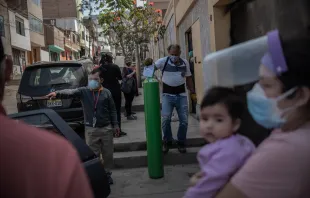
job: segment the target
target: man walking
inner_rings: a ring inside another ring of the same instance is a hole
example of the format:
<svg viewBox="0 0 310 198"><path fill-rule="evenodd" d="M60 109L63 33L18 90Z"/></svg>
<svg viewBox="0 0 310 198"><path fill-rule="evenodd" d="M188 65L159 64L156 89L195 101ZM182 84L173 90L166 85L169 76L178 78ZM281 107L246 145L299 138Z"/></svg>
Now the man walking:
<svg viewBox="0 0 310 198"><path fill-rule="evenodd" d="M178 140L178 148L179 152L183 153L187 152L185 147L187 131L188 123L188 106L186 90L186 85L191 94L195 92L194 91L189 64L187 60L180 58L181 51L180 46L175 44L168 47L168 52L170 56L159 59L155 63L156 68L162 70L162 82L163 86L162 101L162 129L164 137L163 152L166 153L168 152L173 140L171 128L171 119L172 113L175 107L178 114L179 120L179 126L177 138Z"/></svg>
<svg viewBox="0 0 310 198"><path fill-rule="evenodd" d="M97 156L101 156L104 162L105 167L108 175L110 184L113 184L110 171L113 166L113 154L114 150L113 143L113 130L119 133L119 129L116 110L112 96L110 91L102 86L101 84L103 80L100 76L100 69L98 68L93 70L89 76L88 83L88 87L82 87L75 89L67 89L54 92L47 95L47 97L52 98L58 98L77 97L81 98L83 106L84 116L86 128L85 133L85 137L87 145L92 149Z"/></svg>
<svg viewBox="0 0 310 198"><path fill-rule="evenodd" d="M114 64L113 63L113 58L111 53L106 53L101 56L100 64L101 76L104 80L102 84L104 88L108 89L111 93L114 101L117 113L117 116L118 124L120 128L120 133L115 135L115 137L119 137L127 134L123 131L122 132L121 123L121 101L122 97L121 92L121 87L119 81L119 80L123 80L122 79L121 71L118 65Z"/></svg>

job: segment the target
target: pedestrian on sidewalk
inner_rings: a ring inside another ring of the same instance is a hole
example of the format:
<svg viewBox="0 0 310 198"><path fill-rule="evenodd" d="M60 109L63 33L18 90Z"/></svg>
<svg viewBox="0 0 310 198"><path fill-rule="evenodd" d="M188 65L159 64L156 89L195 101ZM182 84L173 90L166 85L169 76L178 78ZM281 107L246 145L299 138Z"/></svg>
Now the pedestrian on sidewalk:
<svg viewBox="0 0 310 198"><path fill-rule="evenodd" d="M200 121L200 132L202 136L209 144L202 147L197 155L197 157L200 167L200 171L198 174L204 175L197 182L194 175L193 180L195 180L191 182L193 186L189 188L185 194L184 198L211 198L215 196L218 191L224 187L229 180L231 176L235 174L239 169L251 155L255 149L255 145L247 138L237 133L241 124L241 119L245 106L240 96L239 96L230 88L215 87L210 89L201 102Z"/></svg>
<svg viewBox="0 0 310 198"><path fill-rule="evenodd" d="M188 89L192 94L194 91L189 64L187 60L180 58L181 50L180 46L176 44L168 46L168 50L169 56L160 59L155 62L155 68L162 70L162 82L163 86L162 95L162 129L164 136L163 152L167 153L172 144L173 140L171 128L171 116L175 107L179 118L178 141L177 143L179 152L184 153L186 152L186 146L185 148L188 123L188 106L186 88L186 84Z"/></svg>
<svg viewBox="0 0 310 198"><path fill-rule="evenodd" d="M109 179L110 184L113 184L110 171L113 166L113 154L114 150L113 145L113 133L118 134L120 131L117 118L117 113L113 99L110 91L102 86L103 79L99 76L101 71L98 67L97 69L93 70L89 76L88 83L88 87L83 87L75 89L68 89L52 92L46 96L49 98L57 98L78 97L82 100L86 128L85 129L85 137L87 145L92 149L97 156L100 156L104 163Z"/></svg>
<svg viewBox="0 0 310 198"><path fill-rule="evenodd" d="M137 91L136 88L136 81L133 76L136 72L131 68L131 62L127 62L125 67L123 69L122 76L123 78L122 83L123 89L126 85L126 91L125 89L122 90L125 98L125 111L127 119L128 120L136 120L137 118L137 117L133 115L136 113L132 112L132 104Z"/></svg>
<svg viewBox="0 0 310 198"><path fill-rule="evenodd" d="M37 128L15 120L9 119L2 104L4 95L5 83L9 81L12 73L13 63L12 58L4 55L4 48L0 40L0 121L1 125L0 130L0 185L0 196L10 198L75 198L79 197L88 198L94 198L93 193L87 176L78 154L73 146L63 138L58 135Z"/></svg>
<svg viewBox="0 0 310 198"><path fill-rule="evenodd" d="M103 53L100 62L101 78L105 79L104 80L102 84L102 86L110 91L112 95L116 109L117 113L117 117L119 128L120 126L120 131L119 136L114 136L117 137L128 135L122 130L121 125L121 101L122 97L121 92L121 87L119 81L120 80L122 80L121 70L120 70L119 66L113 63L113 58L112 53Z"/></svg>

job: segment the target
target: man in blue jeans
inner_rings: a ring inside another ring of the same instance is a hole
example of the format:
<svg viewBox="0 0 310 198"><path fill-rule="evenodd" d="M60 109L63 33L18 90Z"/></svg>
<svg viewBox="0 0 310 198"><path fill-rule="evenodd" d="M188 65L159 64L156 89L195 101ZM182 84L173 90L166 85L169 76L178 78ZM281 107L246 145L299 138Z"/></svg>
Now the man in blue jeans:
<svg viewBox="0 0 310 198"><path fill-rule="evenodd" d="M162 97L162 129L164 136L163 152L167 153L172 144L173 139L172 135L171 126L171 119L174 108L176 108L178 115L179 119L178 140L178 149L180 153L185 153L186 149L185 147L188 124L188 102L187 100L186 85L191 94L194 94L193 82L192 79L189 64L187 60L180 58L181 50L179 45L169 45L168 50L169 56L160 59L155 62L156 68L162 70L162 86L163 90Z"/></svg>

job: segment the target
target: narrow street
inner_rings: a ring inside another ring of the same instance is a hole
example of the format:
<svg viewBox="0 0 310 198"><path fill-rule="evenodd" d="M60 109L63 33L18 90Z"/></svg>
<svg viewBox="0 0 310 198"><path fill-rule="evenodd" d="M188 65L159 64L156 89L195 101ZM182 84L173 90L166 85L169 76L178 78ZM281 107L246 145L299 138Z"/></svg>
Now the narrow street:
<svg viewBox="0 0 310 198"><path fill-rule="evenodd" d="M172 150L165 158L166 165L164 170L165 174L164 178L160 179L150 179L148 175L147 164L146 151L140 148L145 147L146 143L144 116L144 114L141 110L141 103L143 106L143 95L136 98L133 108L137 110L137 115L138 119L135 121L127 121L125 117L122 118L123 129L128 135L123 137L114 139L114 145L115 149L114 158L116 169L114 169L112 174L115 184L111 186L111 195L108 197L115 198L127 197L130 198L154 198L158 197L167 198L179 198L183 196L184 192L188 187L188 183L191 176L200 170L196 161L196 154L199 147L189 148L188 153L184 155ZM5 97L3 103L8 114L17 113L16 102L16 93L18 89L18 85L7 85L5 92ZM194 146L198 146L203 144L198 131L198 122L194 118L190 117L189 130L189 142ZM173 122L172 127L175 138L176 136L178 122Z"/></svg>

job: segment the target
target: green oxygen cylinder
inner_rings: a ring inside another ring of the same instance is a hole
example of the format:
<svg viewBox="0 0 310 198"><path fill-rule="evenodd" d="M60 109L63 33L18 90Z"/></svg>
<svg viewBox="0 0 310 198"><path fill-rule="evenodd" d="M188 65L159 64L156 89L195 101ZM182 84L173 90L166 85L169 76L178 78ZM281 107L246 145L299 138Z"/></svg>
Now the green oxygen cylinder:
<svg viewBox="0 0 310 198"><path fill-rule="evenodd" d="M144 100L145 122L146 129L147 145L147 152L148 168L149 178L155 179L162 178L164 175L163 161L162 146L161 120L160 105L160 101L159 82L155 79L150 77L145 79L143 83L144 95Z"/></svg>

